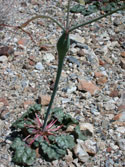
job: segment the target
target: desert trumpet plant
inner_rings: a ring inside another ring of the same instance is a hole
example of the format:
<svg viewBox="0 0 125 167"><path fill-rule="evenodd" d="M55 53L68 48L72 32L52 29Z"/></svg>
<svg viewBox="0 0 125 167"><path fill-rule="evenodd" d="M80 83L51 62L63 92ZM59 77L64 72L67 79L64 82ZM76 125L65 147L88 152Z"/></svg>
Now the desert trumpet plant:
<svg viewBox="0 0 125 167"><path fill-rule="evenodd" d="M33 164L36 157L35 149L37 148L41 153L41 155L49 160L53 160L58 159L66 155L68 149L72 150L76 143L77 139L85 141L86 137L84 133L80 130L79 121L74 118L67 113L63 113L62 109L58 108L51 109L58 86L63 66L64 60L70 47L70 33L74 30L80 27L84 27L84 26L92 23L110 15L120 10L125 9L125 3L120 7L116 9L116 8L107 12L107 13L86 22L85 22L71 26L71 21L69 21L70 6L71 0L69 0L67 7L67 14L65 26L64 26L51 16L45 15L36 15L21 25L14 28L16 28L24 31L31 37L29 33L24 30L27 25L34 20L41 18L43 18L51 20L55 23L62 29L62 33L60 37L57 42L58 62L58 68L54 87L49 105L45 114L41 115L41 104L36 104L28 109L22 116L13 123L11 128L15 131L18 135L12 143L11 148L14 152L13 160L15 163L24 165L24 166ZM66 131L71 124L74 127L72 131ZM85 11L86 13L86 9L82 6ZM109 0L103 0L106 1L111 1ZM51 117L48 116L51 114ZM8 26L11 27L15 26Z"/></svg>
<svg viewBox="0 0 125 167"><path fill-rule="evenodd" d="M49 16L45 15L37 15L33 17L29 20L20 26L19 26L21 29L25 27L32 21L39 18L44 18L49 19L56 23L62 30L62 34L57 43L58 59L58 69L56 77L56 79L53 91L49 105L47 111L44 121L42 129L44 131L47 124L48 117L50 113L50 112L54 99L57 89L59 82L59 78L60 80L61 73L63 66L64 59L70 47L70 39L69 34L74 30L79 28L80 27L84 27L84 26L92 23L110 15L112 15L112 14L125 9L125 5L123 2L123 5L119 8L112 10L107 13L100 16L89 21L79 24L78 23L75 25L71 27L70 27L69 23L69 19L70 7L71 0L68 0L67 10L66 25L64 28L56 19L55 19Z"/></svg>

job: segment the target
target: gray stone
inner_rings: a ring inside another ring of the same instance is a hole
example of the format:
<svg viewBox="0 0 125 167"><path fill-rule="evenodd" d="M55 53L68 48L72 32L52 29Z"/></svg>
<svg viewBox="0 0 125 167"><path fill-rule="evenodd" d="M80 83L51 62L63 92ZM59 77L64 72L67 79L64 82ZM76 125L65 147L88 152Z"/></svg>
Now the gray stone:
<svg viewBox="0 0 125 167"><path fill-rule="evenodd" d="M68 94L75 92L77 88L76 86L71 86L67 89L67 93L70 93Z"/></svg>
<svg viewBox="0 0 125 167"><path fill-rule="evenodd" d="M102 120L102 126L104 129L108 129L109 123L110 122L106 120Z"/></svg>
<svg viewBox="0 0 125 167"><path fill-rule="evenodd" d="M29 80L23 80L21 83L22 87L25 88L29 86Z"/></svg>
<svg viewBox="0 0 125 167"><path fill-rule="evenodd" d="M91 113L95 115L96 116L100 115L100 114L97 109L92 108L91 111Z"/></svg>
<svg viewBox="0 0 125 167"><path fill-rule="evenodd" d="M73 149L76 156L77 158L78 156L78 159L82 162L87 162L89 158L88 152L87 154L84 144L84 141L77 139L77 145L73 148L75 149Z"/></svg>
<svg viewBox="0 0 125 167"><path fill-rule="evenodd" d="M67 58L70 63L73 63L78 65L76 66L80 66L80 63L75 57L71 56Z"/></svg>
<svg viewBox="0 0 125 167"><path fill-rule="evenodd" d="M116 108L115 104L112 103L112 101L108 101L110 102L105 103L104 107L107 111L112 110L114 110Z"/></svg>
<svg viewBox="0 0 125 167"><path fill-rule="evenodd" d="M90 47L87 51L87 49L83 49L83 50L86 55L88 60L91 64L91 65L94 70L98 68L99 66L99 61L97 56L91 48Z"/></svg>
<svg viewBox="0 0 125 167"><path fill-rule="evenodd" d="M120 18L118 18L114 19L114 22L113 22L115 26L120 26L118 25L122 24L122 22Z"/></svg>
<svg viewBox="0 0 125 167"><path fill-rule="evenodd" d="M43 70L44 68L41 62L38 62L35 66L36 69L39 70Z"/></svg>
<svg viewBox="0 0 125 167"><path fill-rule="evenodd" d="M125 151L125 139L118 139L118 144L121 150Z"/></svg>

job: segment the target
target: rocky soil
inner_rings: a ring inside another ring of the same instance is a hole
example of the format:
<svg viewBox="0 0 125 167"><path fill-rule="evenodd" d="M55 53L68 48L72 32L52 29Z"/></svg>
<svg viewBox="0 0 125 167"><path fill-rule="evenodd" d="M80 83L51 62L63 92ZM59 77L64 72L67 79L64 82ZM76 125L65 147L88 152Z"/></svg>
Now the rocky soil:
<svg viewBox="0 0 125 167"><path fill-rule="evenodd" d="M49 167L53 166L58 167L121 167L125 166L125 94L125 31L125 13L122 11L101 20L83 28L74 31L71 35L71 48L65 60L63 70L54 104L54 106L62 107L64 111L69 113L74 117L79 120L81 124L81 128L85 128L91 132L88 138L85 142L78 141L73 153L69 151L63 159L48 162L39 157L33 167ZM41 102L44 110L46 108L49 102L55 80L58 62L58 58L56 48L56 44L57 40L61 34L61 29L49 20L39 19L34 21L24 28L27 31L32 35L33 39L26 33L18 29L7 27L0 28L0 167L19 167L11 161L12 157L12 153L9 149L11 142L11 132L10 127L13 122L26 111L27 108L34 103L38 96L42 98ZM44 2L46 1L24 0L15 0L11 7L6 15L4 23L14 26L20 25L26 21L34 14L47 14L53 16L64 23L66 6L66 2L64 0L61 5L58 0ZM76 14L72 23L74 23L85 19L81 14ZM91 14L86 20L96 16L99 14Z"/></svg>

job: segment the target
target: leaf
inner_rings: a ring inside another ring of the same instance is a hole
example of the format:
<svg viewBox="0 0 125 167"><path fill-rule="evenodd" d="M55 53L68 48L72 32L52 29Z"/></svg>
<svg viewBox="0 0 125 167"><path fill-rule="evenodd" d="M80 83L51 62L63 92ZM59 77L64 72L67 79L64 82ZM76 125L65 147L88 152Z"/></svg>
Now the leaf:
<svg viewBox="0 0 125 167"><path fill-rule="evenodd" d="M42 136L40 136L36 138L33 144L35 147L39 147L40 143L42 143L44 140Z"/></svg>
<svg viewBox="0 0 125 167"><path fill-rule="evenodd" d="M30 125L32 125L32 122L25 120L24 121L21 117L21 119L19 119L12 124L12 128L13 127L17 129L21 129L25 128L25 124Z"/></svg>
<svg viewBox="0 0 125 167"><path fill-rule="evenodd" d="M51 135L49 136L48 137L49 141L54 142L56 138L56 136Z"/></svg>
<svg viewBox="0 0 125 167"><path fill-rule="evenodd" d="M69 114L63 112L62 108L55 108L51 110L52 116L52 117L57 118L58 122L64 125L65 126L67 126L71 124L78 124L78 121L70 116Z"/></svg>
<svg viewBox="0 0 125 167"><path fill-rule="evenodd" d="M78 124L79 123L74 117L73 119L71 115L70 117L70 115L66 113L64 116L63 120L62 124L63 122L63 125L69 126L71 124Z"/></svg>
<svg viewBox="0 0 125 167"><path fill-rule="evenodd" d="M78 4L74 6L70 9L70 12L75 13L80 13L84 15L85 16L89 15L98 11L98 10L101 11L108 12L113 10L117 8L117 7L122 5L123 3L119 1L121 0L113 0L115 1L105 0L99 1L95 0L91 1L88 0L84 3L89 3L89 5L84 6L80 4Z"/></svg>
<svg viewBox="0 0 125 167"><path fill-rule="evenodd" d="M24 143L26 142L21 141L21 140L20 138L16 138L13 142L10 147L14 150L14 155L12 159L15 163L23 165L32 165L34 162L36 158L36 154L34 150L33 150L28 146Z"/></svg>
<svg viewBox="0 0 125 167"><path fill-rule="evenodd" d="M78 139L83 140L83 141L87 140L87 137L83 135L81 131L79 126L77 126L74 128L74 132L73 133L75 138Z"/></svg>
<svg viewBox="0 0 125 167"><path fill-rule="evenodd" d="M53 160L58 159L62 157L66 154L66 150L61 149L57 146L52 144L49 144L45 141L44 140L41 144L41 148L44 154L45 155L50 159L48 160Z"/></svg>
<svg viewBox="0 0 125 167"><path fill-rule="evenodd" d="M62 123L64 116L64 114L63 109L58 107L58 108L51 109L53 110L51 112L53 117L56 118L57 118L58 122Z"/></svg>
<svg viewBox="0 0 125 167"><path fill-rule="evenodd" d="M22 129L26 126L23 126L26 124L31 125L33 122L33 118L35 118L35 112L37 112L41 111L41 105L40 104L36 104L32 106L26 111L28 112L26 112L18 119L13 123L11 127L14 128L19 129L17 128Z"/></svg>
<svg viewBox="0 0 125 167"><path fill-rule="evenodd" d="M85 7L79 4L74 6L70 9L70 12L75 13L82 13L83 10L84 12L85 8Z"/></svg>
<svg viewBox="0 0 125 167"><path fill-rule="evenodd" d="M15 150L19 145L19 147L24 145L23 144L23 143L20 138L16 138L11 145L11 148Z"/></svg>
<svg viewBox="0 0 125 167"><path fill-rule="evenodd" d="M68 52L70 45L70 43L69 34L65 32L63 32L57 43L57 47L59 59L60 62L64 60L64 56L65 57L67 52Z"/></svg>
<svg viewBox="0 0 125 167"><path fill-rule="evenodd" d="M56 142L58 146L62 149L69 149L67 148L71 149L75 146L74 139L74 137L69 135L60 135L62 136L57 136L55 139Z"/></svg>

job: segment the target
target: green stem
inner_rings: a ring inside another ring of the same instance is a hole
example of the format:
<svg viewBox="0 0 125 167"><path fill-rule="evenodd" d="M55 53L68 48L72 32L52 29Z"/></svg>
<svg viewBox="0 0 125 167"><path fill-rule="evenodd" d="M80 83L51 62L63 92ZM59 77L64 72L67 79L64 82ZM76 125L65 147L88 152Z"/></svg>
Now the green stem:
<svg viewBox="0 0 125 167"><path fill-rule="evenodd" d="M65 28L56 20L52 17L51 16L43 15L37 15L33 17L24 23L20 26L21 28L25 27L32 21L39 18L46 18L51 20L57 24L64 32L65 30Z"/></svg>
<svg viewBox="0 0 125 167"><path fill-rule="evenodd" d="M58 69L55 83L53 91L50 102L48 107L44 121L43 128L42 126L43 131L44 131L47 124L47 120L50 113L50 110L52 106L53 102L57 89L61 74L63 65L64 57L61 61L59 58L58 65Z"/></svg>
<svg viewBox="0 0 125 167"><path fill-rule="evenodd" d="M67 20L66 25L66 29L70 28L69 27L69 19L70 7L71 0L68 0L67 15L67 17L66 22Z"/></svg>
<svg viewBox="0 0 125 167"><path fill-rule="evenodd" d="M51 98L46 114L43 125L42 129L44 132L47 124L48 117L50 113L52 105L57 89L59 82L59 81L61 74L63 65L64 59L68 51L70 46L70 42L69 35L66 31L64 31L59 39L57 43L58 59L58 67L56 79L53 92Z"/></svg>
<svg viewBox="0 0 125 167"><path fill-rule="evenodd" d="M70 32L71 32L76 29L83 26L87 25L99 20L112 14L117 12L118 11L125 9L125 5L123 5L123 6L108 13L99 17L84 23L78 24L72 27L69 31Z"/></svg>

